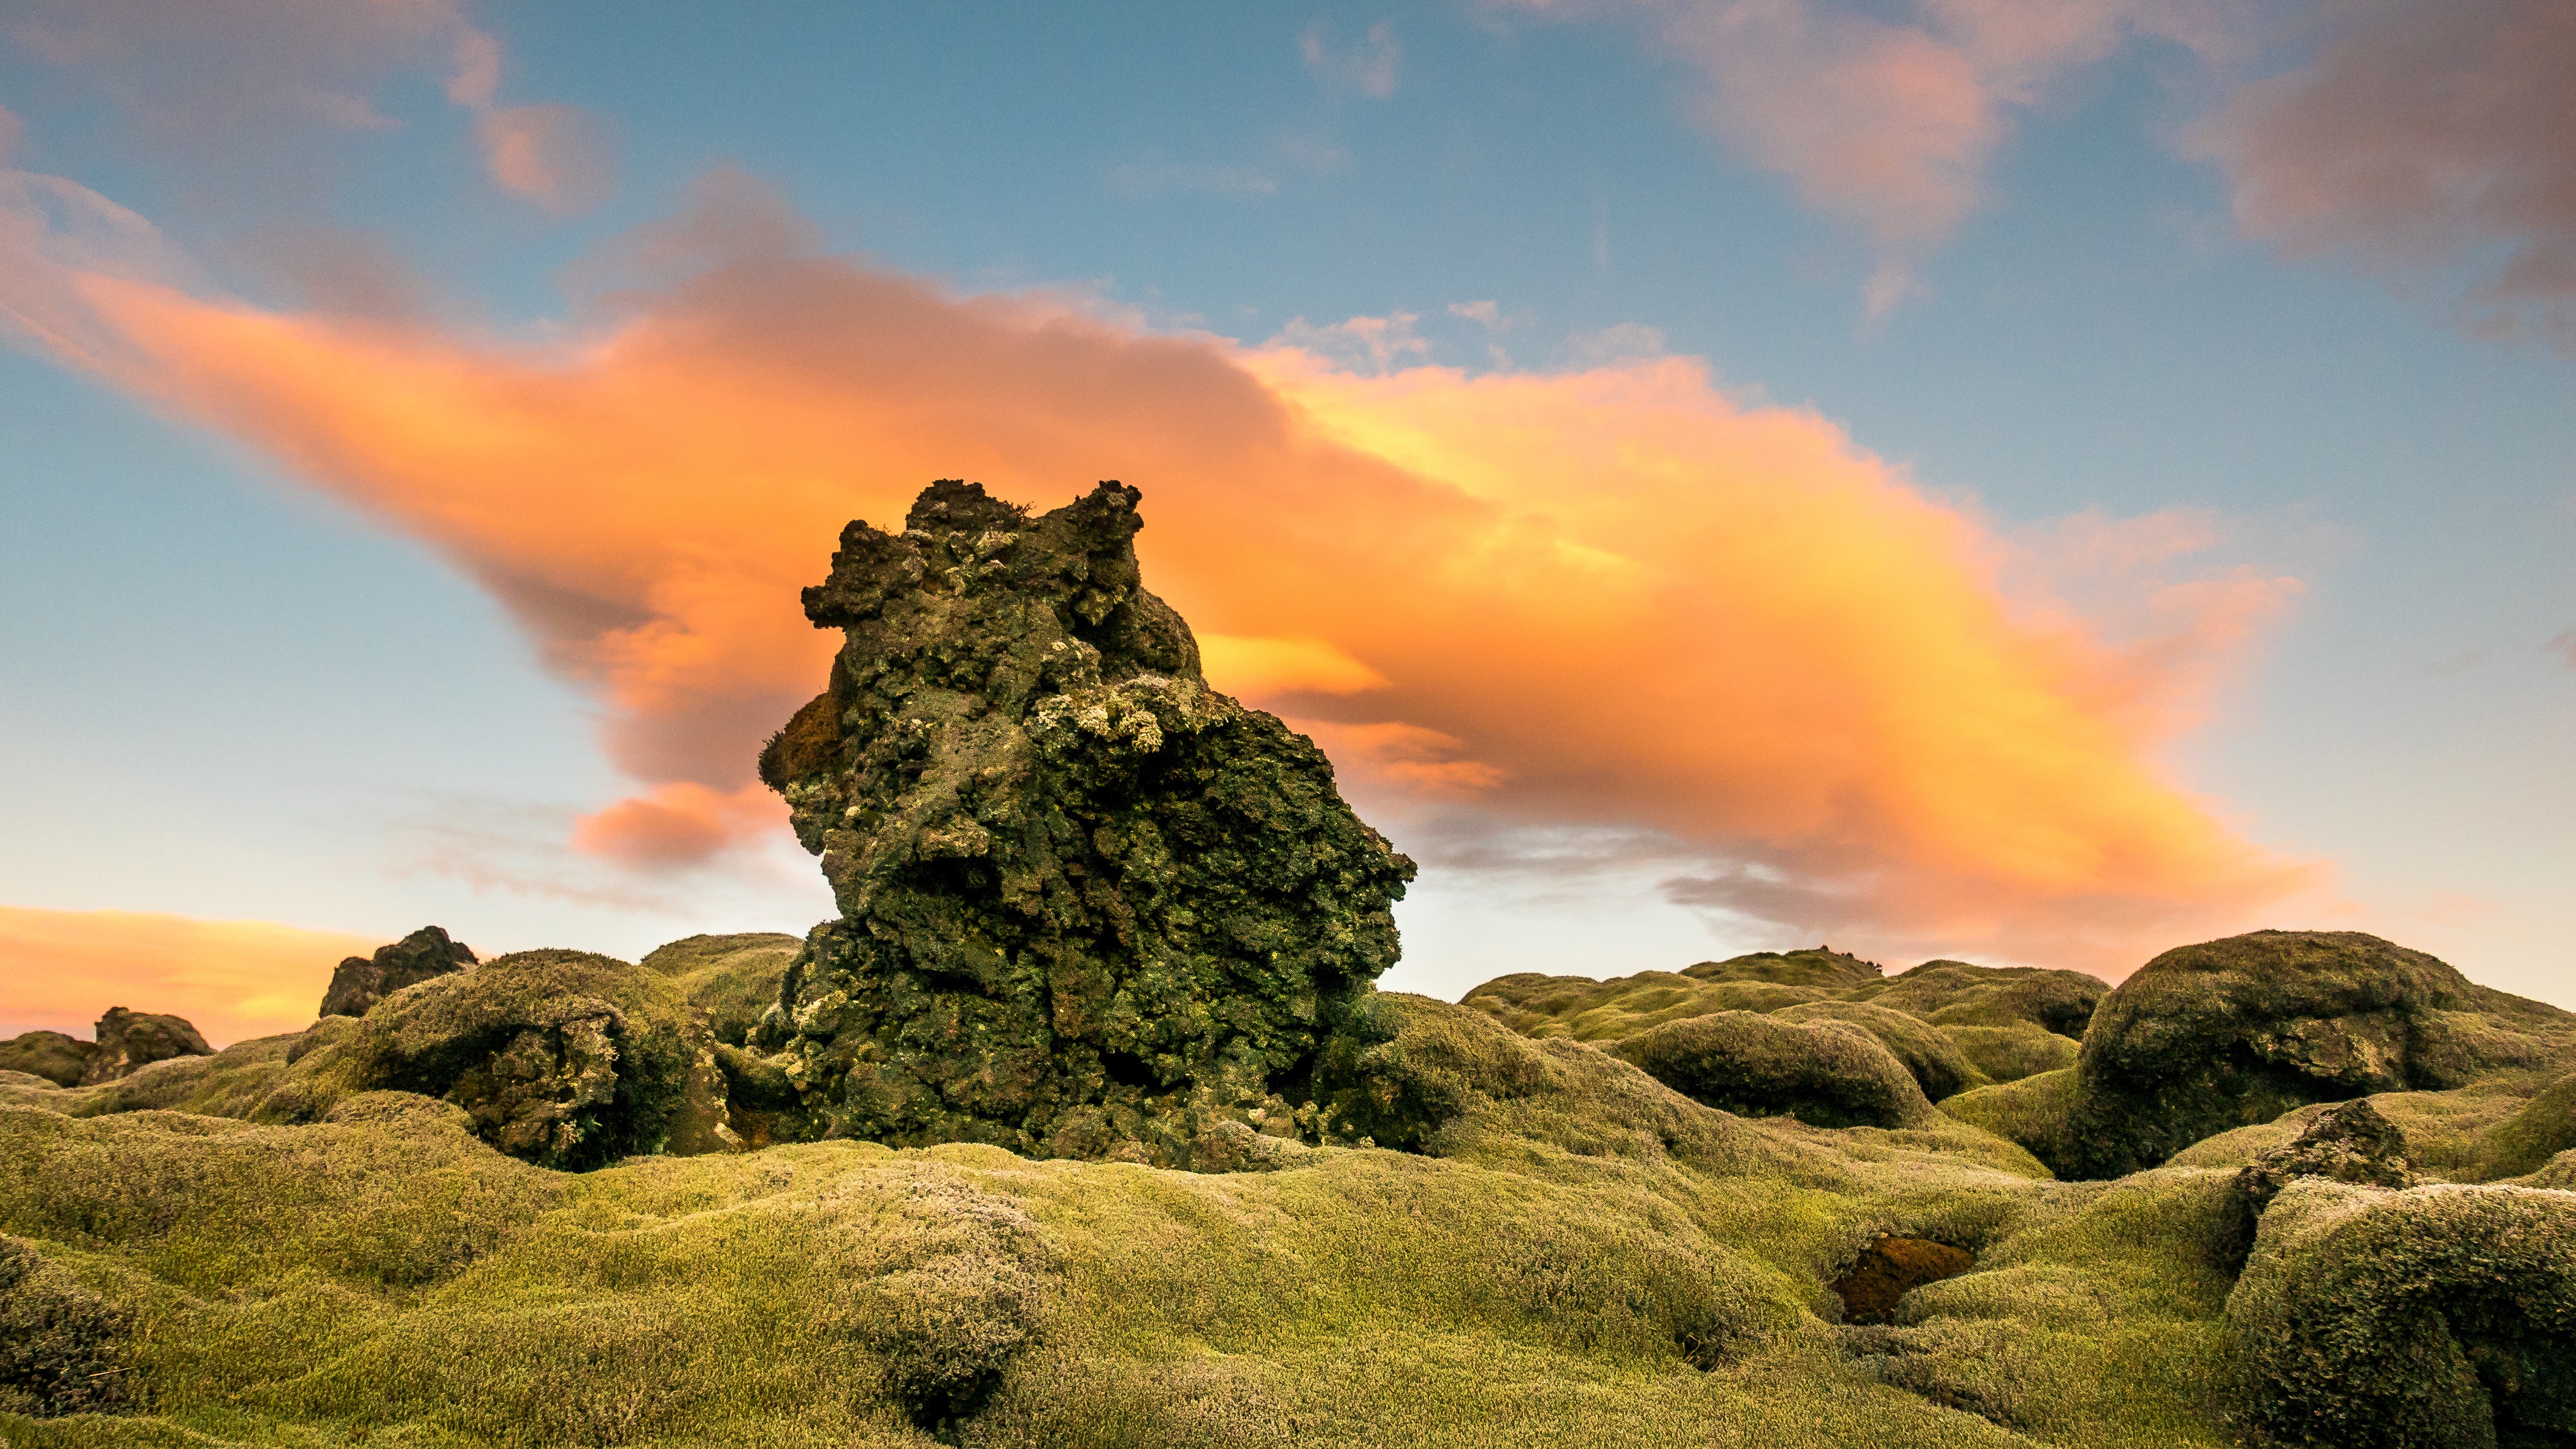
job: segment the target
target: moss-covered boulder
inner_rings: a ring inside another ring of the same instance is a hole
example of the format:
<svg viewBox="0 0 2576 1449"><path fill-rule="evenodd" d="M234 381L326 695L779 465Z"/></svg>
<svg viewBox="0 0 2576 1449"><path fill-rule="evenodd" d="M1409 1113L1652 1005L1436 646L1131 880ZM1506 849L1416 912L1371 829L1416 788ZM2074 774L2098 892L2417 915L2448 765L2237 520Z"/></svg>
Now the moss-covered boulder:
<svg viewBox="0 0 2576 1449"><path fill-rule="evenodd" d="M1134 552L1138 491L1111 483L1041 517L959 482L925 489L898 534L850 524L825 583L805 593L808 618L846 633L825 690L762 753L761 775L787 799L799 840L820 856L843 915L810 934L754 1044L781 1057L805 1107L833 1133L905 1144L979 1140L1030 1154L1181 1162L1214 1119L1289 1111L1306 1100L1315 1061L1398 953L1391 909L1414 868L1342 803L1326 756L1279 721L1206 687L1188 625L1142 586Z"/></svg>
<svg viewBox="0 0 2576 1449"><path fill-rule="evenodd" d="M714 1041L672 979L608 957L575 951L539 950L503 956L474 970L443 975L396 992L348 1027L326 1018L291 1056L295 1071L255 1116L273 1120L316 1115L351 1092L396 1091L440 1098L465 1110L475 1134L510 1156L565 1171L595 1168L626 1156L668 1151L685 1155L739 1146L728 1123L725 1084L714 1058Z"/></svg>
<svg viewBox="0 0 2576 1449"><path fill-rule="evenodd" d="M1784 952L1760 951L1719 961L1704 962L1685 968L1680 974L1696 980L1716 982L1757 982L1838 992L1880 981L1885 974L1878 964L1823 946Z"/></svg>
<svg viewBox="0 0 2576 1449"><path fill-rule="evenodd" d="M1937 1028L1979 1075L1994 1083L2010 1082L2075 1066L2079 1053L2079 1042L2032 1024L2020 1022L1997 1026L1947 1025Z"/></svg>
<svg viewBox="0 0 2576 1449"><path fill-rule="evenodd" d="M2072 1066L1970 1090L1940 1102L1941 1113L2017 1144L2044 1164L2066 1161L2069 1153L2069 1124L2078 1090L2075 1070Z"/></svg>
<svg viewBox="0 0 2576 1449"><path fill-rule="evenodd" d="M2320 1111L2288 1142L2256 1154L2234 1177L2232 1223L2222 1232L2223 1258L2231 1266L2241 1265L2252 1248L2261 1215L2292 1181L2310 1176L2336 1182L2400 1190L2418 1185L2418 1175L2402 1131L2374 1108L2368 1099L2355 1099Z"/></svg>
<svg viewBox="0 0 2576 1449"><path fill-rule="evenodd" d="M691 1005L703 1013L716 1040L738 1048L744 1046L764 1013L777 1003L786 972L804 943L797 937L781 933L745 933L721 935L695 935L657 947L637 963L645 970L673 978Z"/></svg>
<svg viewBox="0 0 2576 1449"><path fill-rule="evenodd" d="M2305 1176L2286 1185L2265 1214L2251 1259L2226 1304L2226 1327L2234 1364L2238 1413L2244 1426L2280 1444L2338 1449L2488 1449L2497 1445L2558 1445L2576 1439L2576 1194L2513 1187L2436 1185L2392 1192Z"/></svg>
<svg viewBox="0 0 2576 1449"><path fill-rule="evenodd" d="M2434 957L2361 933L2265 931L2171 950L2152 960L2101 1003L2083 1040L2066 1155L2050 1164L2061 1176L2111 1178L2149 1166L2214 1133L2269 1120L2294 1107L2391 1091L2452 1088L2497 1068L2536 1066L2576 1054L2576 1015L2475 985Z"/></svg>
<svg viewBox="0 0 2576 1449"><path fill-rule="evenodd" d="M97 1044L54 1031L39 1029L0 1043L0 1071L15 1071L37 1076L64 1088L83 1085L90 1063L97 1053Z"/></svg>
<svg viewBox="0 0 2576 1449"><path fill-rule="evenodd" d="M1617 1044L1615 1053L1675 1090L1706 1105L1742 1115L1786 1115L1818 1127L1902 1127L1930 1116L1930 1104L1905 1064L1869 1033L1843 1022L1793 1023L1749 1012L1722 1012L1673 1022Z"/></svg>
<svg viewBox="0 0 2576 1449"><path fill-rule="evenodd" d="M214 1050L189 1021L174 1015L133 1012L121 1006L109 1008L96 1025L96 1050L87 1061L82 1080L85 1085L117 1080L155 1063L188 1056L211 1056Z"/></svg>
<svg viewBox="0 0 2576 1449"><path fill-rule="evenodd" d="M379 948L369 957L348 956L337 965L318 1012L318 1016L363 1016L379 999L403 988L440 975L463 970L477 964L477 957L466 945L452 940L443 928L431 924L413 932L397 942Z"/></svg>

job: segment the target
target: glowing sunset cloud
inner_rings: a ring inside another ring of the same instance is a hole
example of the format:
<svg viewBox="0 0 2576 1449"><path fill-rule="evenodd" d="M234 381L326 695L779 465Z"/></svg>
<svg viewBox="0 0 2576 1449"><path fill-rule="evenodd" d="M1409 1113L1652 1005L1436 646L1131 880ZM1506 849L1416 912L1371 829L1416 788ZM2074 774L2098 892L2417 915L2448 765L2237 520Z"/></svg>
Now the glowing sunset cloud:
<svg viewBox="0 0 2576 1449"><path fill-rule="evenodd" d="M311 1023L336 963L348 955L366 955L385 942L345 933L308 930L266 922L205 920L173 915L102 911L57 911L0 905L0 963L7 971L6 1016L0 1016L0 1039L28 1030L49 1029L88 1039L97 1018L110 1006L184 1016L217 1048L245 1038L299 1029Z"/></svg>
<svg viewBox="0 0 2576 1449"><path fill-rule="evenodd" d="M749 780L753 751L820 684L831 644L796 609L849 517L892 522L931 477L974 477L1015 500L1051 505L1104 476L1144 488L1149 577L1208 637L1212 674L1312 729L1365 798L1457 801L1497 823L1640 828L1681 842L1708 862L1689 898L1901 951L1919 943L2123 969L2184 932L2232 927L2315 876L2246 845L2143 761L2173 728L2208 650L2236 638L2283 586L2258 582L2183 601L2153 648L2112 650L2070 613L2010 608L1990 562L2004 551L1971 516L1927 498L1815 413L1731 401L1696 360L1661 357L1569 374L1350 373L1307 351L1146 334L1040 298L951 298L916 280L795 250L796 220L737 180L712 183L693 214L637 240L631 257L681 280L630 290L588 342L528 350L403 327L268 312L102 263L35 216L24 177L0 264L0 302L40 344L165 407L264 449L309 483L429 544L505 602L557 669L608 703L607 750L652 791L584 821L582 845L642 865L672 865L776 827L777 811Z"/></svg>

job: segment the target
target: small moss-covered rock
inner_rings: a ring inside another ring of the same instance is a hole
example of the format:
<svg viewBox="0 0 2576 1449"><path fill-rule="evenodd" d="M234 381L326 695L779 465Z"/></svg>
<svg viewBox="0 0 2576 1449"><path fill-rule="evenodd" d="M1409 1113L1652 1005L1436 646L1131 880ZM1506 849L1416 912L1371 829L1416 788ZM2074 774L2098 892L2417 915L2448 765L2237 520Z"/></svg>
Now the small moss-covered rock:
<svg viewBox="0 0 2576 1449"><path fill-rule="evenodd" d="M923 492L898 535L852 523L827 581L804 596L813 623L846 632L827 687L762 753L762 776L788 800L799 839L820 857L843 914L810 934L755 1045L782 1054L805 1107L833 1133L906 1145L975 1140L1044 1156L1130 1155L1176 1164L1214 1120L1285 1111L1398 950L1391 909L1414 869L1340 800L1329 761L1308 739L1206 687L1188 625L1141 585L1133 547L1138 491L1110 483L1043 517L989 496L977 485L941 481Z"/></svg>
<svg viewBox="0 0 2576 1449"><path fill-rule="evenodd" d="M84 1041L59 1032L39 1029L0 1043L0 1070L21 1072L45 1079L62 1088L83 1085L89 1065L98 1050L96 1042Z"/></svg>
<svg viewBox="0 0 2576 1449"><path fill-rule="evenodd" d="M0 1412L40 1419L80 1413L115 1413L127 1405L128 1327L125 1317L83 1286L71 1272L46 1260L27 1240L0 1236Z"/></svg>
<svg viewBox="0 0 2576 1449"><path fill-rule="evenodd" d="M2260 1216L2291 1181L2305 1177L2398 1190L2416 1186L2419 1180L2402 1132L2363 1098L2330 1107L2313 1118L2290 1142L2261 1152L2235 1175L2230 1225L2222 1229L2222 1253L2229 1266L2241 1265L2252 1246Z"/></svg>
<svg viewBox="0 0 2576 1449"><path fill-rule="evenodd" d="M2502 1122L2488 1130L2479 1146L2478 1176L2489 1179L2523 1176L2539 1169L2557 1155L2576 1148L2576 1074L2552 1083Z"/></svg>
<svg viewBox="0 0 2576 1449"><path fill-rule="evenodd" d="M2217 1132L2270 1120L2293 1107L2390 1091L2455 1088L2488 1069L2538 1066L2576 1052L2576 1015L2472 984L2439 959L2360 933L2265 931L2164 952L2130 978L2098 1007L2083 1043L2067 1155L2049 1164L2062 1176L2100 1178L2136 1171Z"/></svg>
<svg viewBox="0 0 2576 1449"><path fill-rule="evenodd" d="M1936 1102L1974 1086L1985 1085L1984 1077L1942 1030L1914 1016L1872 1003L1836 1001L1800 1004L1771 1013L1774 1020L1793 1022L1842 1021L1865 1031L1896 1056L1913 1075L1927 1098Z"/></svg>
<svg viewBox="0 0 2576 1449"><path fill-rule="evenodd" d="M302 1074L336 1086L338 1093L387 1089L441 1098L466 1110L477 1135L503 1152L543 1166L582 1171L623 1157L659 1151L704 1152L733 1146L713 1042L671 979L601 955L545 949L503 956L475 970L440 976L386 997L344 1041L298 1058Z"/></svg>
<svg viewBox="0 0 2576 1449"><path fill-rule="evenodd" d="M1618 1044L1613 1051L1666 1085L1706 1105L1743 1115L1786 1115L1818 1127L1898 1127L1921 1121L1932 1111L1914 1077L1894 1054L1863 1030L1840 1022L1794 1023L1746 1012L1720 1012L1667 1024Z"/></svg>
<svg viewBox="0 0 2576 1449"><path fill-rule="evenodd" d="M2266 1212L2251 1259L2227 1302L2226 1325L2235 1364L2238 1413L2245 1426L2281 1444L2335 1449L2489 1449L2493 1446L2559 1444L2576 1437L2576 1194L2511 1187L2430 1186L2395 1192L2307 1177L2287 1184Z"/></svg>
<svg viewBox="0 0 2576 1449"><path fill-rule="evenodd" d="M476 955L462 943L452 941L444 929L431 924L411 933L398 942L378 948L370 957L349 956L338 964L319 1009L319 1016L363 1016L380 999L407 986L438 976L470 968L478 963Z"/></svg>
<svg viewBox="0 0 2576 1449"><path fill-rule="evenodd" d="M1973 1089L1942 1101L1938 1109L1946 1115L2016 1143L2046 1165L2066 1160L2069 1149L2069 1123L2077 1092L2076 1072L2071 1066L1991 1086Z"/></svg>
<svg viewBox="0 0 2576 1449"><path fill-rule="evenodd" d="M96 1052L88 1059L82 1081L88 1085L118 1080L152 1064L185 1056L212 1056L213 1049L189 1022L176 1015L137 1013L120 1006L110 1008L96 1026Z"/></svg>

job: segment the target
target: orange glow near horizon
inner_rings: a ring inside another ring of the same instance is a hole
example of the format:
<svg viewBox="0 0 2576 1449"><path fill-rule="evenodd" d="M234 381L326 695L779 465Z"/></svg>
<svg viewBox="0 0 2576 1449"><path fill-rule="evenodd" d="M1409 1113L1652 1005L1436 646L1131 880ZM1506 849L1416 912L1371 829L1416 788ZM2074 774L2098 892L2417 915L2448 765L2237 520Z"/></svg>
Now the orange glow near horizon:
<svg viewBox="0 0 2576 1449"><path fill-rule="evenodd" d="M0 962L6 962L11 984L0 1006L0 1039L40 1028L92 1040L95 1021L113 1006L186 1017L217 1049L248 1038L298 1030L313 1022L334 968L346 956L369 954L389 940L254 921L207 920L175 915L113 911L59 911L0 905Z"/></svg>
<svg viewBox="0 0 2576 1449"><path fill-rule="evenodd" d="M1708 900L1887 951L1971 950L2119 972L2188 932L2221 932L2321 875L2249 846L2146 762L2188 715L2206 663L2294 586L2267 580L2173 598L2154 648L2114 649L2070 611L2024 609L1992 572L2003 549L1974 516L1926 496L1816 413L1731 400L1695 359L1661 358L1566 374L1348 373L1307 352L1149 334L1040 299L950 298L913 279L740 241L792 233L793 220L717 194L672 230L707 253L687 281L620 294L621 315L579 348L522 349L414 328L271 312L61 262L39 309L57 352L188 418L262 447L305 481L424 541L503 600L555 668L608 704L607 751L651 791L584 820L582 846L642 866L670 865L778 827L750 772L758 743L820 686L835 637L809 629L796 606L851 516L893 526L929 478L974 477L1013 500L1051 508L1105 477L1144 489L1147 579L1203 632L1214 679L1296 719L1330 750L1363 802L1461 801L1503 823L1645 828L1746 868Z"/></svg>

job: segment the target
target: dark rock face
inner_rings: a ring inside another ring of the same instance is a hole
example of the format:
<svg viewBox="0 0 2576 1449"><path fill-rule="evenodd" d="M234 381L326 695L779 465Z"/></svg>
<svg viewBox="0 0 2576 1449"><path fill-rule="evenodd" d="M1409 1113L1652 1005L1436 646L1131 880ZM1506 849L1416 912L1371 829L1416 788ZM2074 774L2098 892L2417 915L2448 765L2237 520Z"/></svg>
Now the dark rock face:
<svg viewBox="0 0 2576 1449"><path fill-rule="evenodd" d="M2265 931L2165 952L2112 993L2095 1012L2078 1060L2078 1092L2068 1127L2067 1159L2048 1164L2065 1177L2108 1178L2143 1169L2216 1132L2270 1120L2295 1107L2388 1091L2455 1088L2485 1069L2546 1063L2576 1048L2576 1016L2472 984L2439 959L2359 933Z"/></svg>
<svg viewBox="0 0 2576 1449"><path fill-rule="evenodd" d="M1727 1011L1671 1022L1617 1044L1614 1052L1680 1093L1709 1106L1743 1115L1787 1115L1817 1127L1898 1127L1922 1119L1932 1110L1911 1072L1885 1046L1861 1029L1836 1020L1802 1025L1748 1012Z"/></svg>
<svg viewBox="0 0 2576 1449"><path fill-rule="evenodd" d="M114 1413L127 1405L126 1318L88 1290L70 1271L50 1263L21 1238L0 1237L0 1412L42 1418L82 1413Z"/></svg>
<svg viewBox="0 0 2576 1449"><path fill-rule="evenodd" d="M2394 1192L2306 1177L2285 1186L2265 1216L2252 1257L2226 1304L2226 1328L2236 1365L2236 1413L2244 1426L2280 1444L2337 1449L2492 1449L2496 1446L2565 1444L2576 1438L2576 1194L2511 1187L2429 1186Z"/></svg>
<svg viewBox="0 0 2576 1449"><path fill-rule="evenodd" d="M83 1085L90 1064L98 1052L97 1044L54 1031L41 1030L26 1033L0 1044L0 1070L24 1072L67 1088Z"/></svg>
<svg viewBox="0 0 2576 1449"><path fill-rule="evenodd" d="M149 1064L184 1056L212 1056L214 1050L188 1021L176 1015L136 1013L122 1007L111 1007L96 1026L96 1050L86 1064L81 1082L92 1085L120 1079Z"/></svg>
<svg viewBox="0 0 2576 1449"><path fill-rule="evenodd" d="M475 954L464 944L452 941L443 929L434 925L421 928L396 943L376 949L371 958L347 957L338 965L320 1006L319 1016L364 1016L378 1000L405 987L478 964Z"/></svg>
<svg viewBox="0 0 2576 1449"><path fill-rule="evenodd" d="M843 914L810 935L756 1044L780 1055L806 1106L830 1133L908 1144L971 1139L1036 1154L1187 1162L1191 1143L1217 1120L1274 1120L1307 1104L1314 1062L1398 953L1391 908L1414 869L1339 799L1328 760L1308 740L1205 686L1189 627L1139 582L1137 490L1106 483L1067 507L1036 517L969 484L941 481L923 492L898 535L852 523L825 583L804 594L809 619L847 634L825 693L801 710L761 756L762 776L788 800L799 839L820 857ZM1330 1131L1316 1108L1303 1129Z"/></svg>

